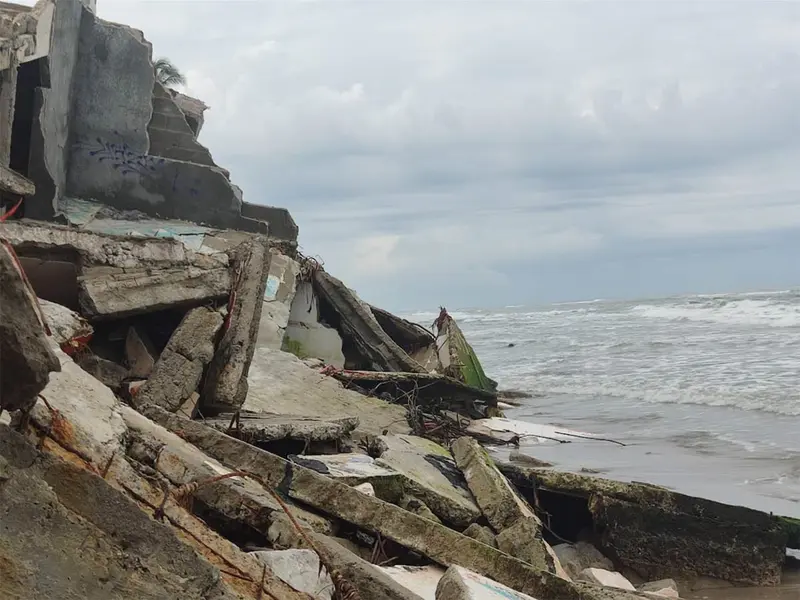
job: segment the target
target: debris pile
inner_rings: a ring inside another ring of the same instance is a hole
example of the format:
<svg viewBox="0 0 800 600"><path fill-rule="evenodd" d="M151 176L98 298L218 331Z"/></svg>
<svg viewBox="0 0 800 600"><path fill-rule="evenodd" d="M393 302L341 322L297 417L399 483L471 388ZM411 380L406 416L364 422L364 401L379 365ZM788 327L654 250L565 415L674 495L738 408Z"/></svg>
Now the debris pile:
<svg viewBox="0 0 800 600"><path fill-rule="evenodd" d="M677 596L683 582L703 575L750 586L779 584L787 547L800 547L798 522L686 496L653 486L612 482L532 466L497 465L482 446L601 439L586 433L504 419L497 390L454 320L443 307L430 330L363 302L353 290L297 250L297 227L285 209L250 205L197 139L206 106L155 82L150 45L138 31L96 18L92 3L79 0L43 0L33 8L0 4L0 220L0 408L12 415L0 425L0 501L4 526L0 532L0 596L11 598L78 597L224 599L230 598L454 600L490 598L589 600Z"/></svg>

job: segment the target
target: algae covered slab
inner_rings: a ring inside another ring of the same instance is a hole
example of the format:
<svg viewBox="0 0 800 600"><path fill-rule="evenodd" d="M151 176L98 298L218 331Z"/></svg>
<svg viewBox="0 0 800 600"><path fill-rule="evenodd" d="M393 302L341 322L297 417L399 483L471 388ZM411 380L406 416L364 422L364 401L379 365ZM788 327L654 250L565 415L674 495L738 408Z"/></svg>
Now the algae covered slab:
<svg viewBox="0 0 800 600"><path fill-rule="evenodd" d="M435 323L437 330L437 345L439 349L439 357L445 374L472 387L491 392L496 392L497 384L486 375L474 351L467 341L454 319L442 308L440 314Z"/></svg>
<svg viewBox="0 0 800 600"><path fill-rule="evenodd" d="M705 576L748 585L775 585L779 583L786 550L790 520L777 518L763 512L684 495L656 486L637 483L627 483L544 469L534 469L513 465L502 465L501 470L519 487L536 490L538 495L547 494L584 498L593 522L595 533L599 534L604 548L612 553L626 566L651 579L666 576Z"/></svg>

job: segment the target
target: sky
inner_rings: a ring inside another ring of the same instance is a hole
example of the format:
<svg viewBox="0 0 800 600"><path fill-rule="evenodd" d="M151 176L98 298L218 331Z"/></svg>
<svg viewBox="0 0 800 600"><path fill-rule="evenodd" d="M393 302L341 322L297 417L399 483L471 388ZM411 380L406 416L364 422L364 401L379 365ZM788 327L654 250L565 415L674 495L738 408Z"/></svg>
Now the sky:
<svg viewBox="0 0 800 600"><path fill-rule="evenodd" d="M142 29L158 57L167 56L187 75L188 91L210 105L200 139L243 190L246 201L288 207L299 226L302 252L321 257L327 270L371 302L395 310L484 307L602 298L631 298L800 286L800 131L800 2L752 2L460 0L322 0L240 1L98 0L98 16Z"/></svg>

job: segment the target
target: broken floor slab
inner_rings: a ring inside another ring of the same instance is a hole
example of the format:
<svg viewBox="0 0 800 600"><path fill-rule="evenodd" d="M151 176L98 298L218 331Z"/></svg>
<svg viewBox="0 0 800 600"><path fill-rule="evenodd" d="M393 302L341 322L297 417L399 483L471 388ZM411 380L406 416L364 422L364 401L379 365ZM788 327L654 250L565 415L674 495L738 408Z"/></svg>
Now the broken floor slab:
<svg viewBox="0 0 800 600"><path fill-rule="evenodd" d="M189 311L173 334L164 350L156 363L151 376L134 397L136 407L151 403L172 411L176 411L189 396L198 389L205 368L213 358L216 338L223 322L223 316L217 311L203 306Z"/></svg>
<svg viewBox="0 0 800 600"><path fill-rule="evenodd" d="M338 319L338 323L331 323L351 345L363 368L379 371L421 373L425 370L388 336L378 323L367 305L360 300L357 295L339 280L331 276L322 269L317 269L313 275L314 289L316 294L330 309Z"/></svg>
<svg viewBox="0 0 800 600"><path fill-rule="evenodd" d="M244 403L248 387L247 376L258 336L270 256L266 238L255 238L235 248L232 258L234 277L225 328L207 373L202 398L204 407L214 410L236 410Z"/></svg>
<svg viewBox="0 0 800 600"><path fill-rule="evenodd" d="M444 374L475 388L490 392L496 392L497 387L496 382L487 377L474 351L467 341L454 319L448 314L445 308L441 308L440 314L434 323L437 331L437 339L436 343L439 351L439 360Z"/></svg>
<svg viewBox="0 0 800 600"><path fill-rule="evenodd" d="M350 434L359 424L358 417L345 417L337 419L324 419L260 413L239 412L237 417L232 413L227 413L203 420L204 424L250 443L269 442L288 440L311 442L331 442L340 440Z"/></svg>
<svg viewBox="0 0 800 600"><path fill-rule="evenodd" d="M782 565L785 559L788 534L778 518L752 509L727 505L708 500L688 496L653 485L620 482L545 469L524 468L518 465L500 465L501 471L523 491L535 489L541 505L551 512L566 498L581 499L592 518L594 529L601 534L601 549L612 552L620 564L633 570L646 579L665 577L691 578L705 576L748 585L775 585L780 583ZM551 526L558 535L560 528L572 526L564 520L575 517L562 513L562 520L551 519Z"/></svg>
<svg viewBox="0 0 800 600"><path fill-rule="evenodd" d="M276 576L296 590L307 593L317 600L331 600L333 592L333 583L329 575L320 564L318 555L310 549L289 549L291 550L259 551L252 553L260 561Z"/></svg>
<svg viewBox="0 0 800 600"><path fill-rule="evenodd" d="M37 394L46 387L51 372L60 370L60 363L52 350L44 328L43 317L37 304L37 299L29 285L14 252L4 243L0 243L0 410L28 410L36 401Z"/></svg>
<svg viewBox="0 0 800 600"><path fill-rule="evenodd" d="M345 390L339 382L309 367L292 354L260 347L255 352L248 375L249 387L247 398L242 408L251 412L264 412L327 419L350 415L359 416L359 431L377 435L385 431L404 433L409 431L405 408L374 398L370 398L350 390Z"/></svg>
<svg viewBox="0 0 800 600"><path fill-rule="evenodd" d="M174 431L178 431L184 439L226 463L228 467L257 473L269 485L277 487L291 498L309 505L372 533L377 533L444 566L459 564L524 593L568 600L607 600L639 597L623 591L613 592L586 584L569 582L550 573L537 570L528 564L439 524L416 515L319 474L209 428L196 421L189 421L154 406L145 409L148 417Z"/></svg>
<svg viewBox="0 0 800 600"><path fill-rule="evenodd" d="M481 512L453 458L448 450L432 441L410 435L388 435L377 438L373 444L373 452L380 456L376 460L377 465L387 467L403 474L406 480L406 492L418 498L425 503L436 516L461 531L481 516Z"/></svg>
<svg viewBox="0 0 800 600"><path fill-rule="evenodd" d="M420 325L401 318L385 310L370 305L370 310L381 327L401 348L427 371L432 372L442 372L436 345L436 339L432 333Z"/></svg>
<svg viewBox="0 0 800 600"><path fill-rule="evenodd" d="M38 302L53 338L65 352L70 353L88 344L93 334L93 327L81 315L62 305L39 298Z"/></svg>

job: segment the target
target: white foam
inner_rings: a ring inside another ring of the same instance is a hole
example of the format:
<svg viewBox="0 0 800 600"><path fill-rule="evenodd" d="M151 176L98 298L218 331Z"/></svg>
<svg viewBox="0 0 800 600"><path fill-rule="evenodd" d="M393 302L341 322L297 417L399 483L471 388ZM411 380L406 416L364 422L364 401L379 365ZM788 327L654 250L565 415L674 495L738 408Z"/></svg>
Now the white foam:
<svg viewBox="0 0 800 600"><path fill-rule="evenodd" d="M749 299L712 301L695 304L686 303L659 305L654 304L638 305L632 308L633 312L645 318L692 321L740 325L764 325L772 327L800 327L800 305L777 302L767 299L759 300Z"/></svg>

